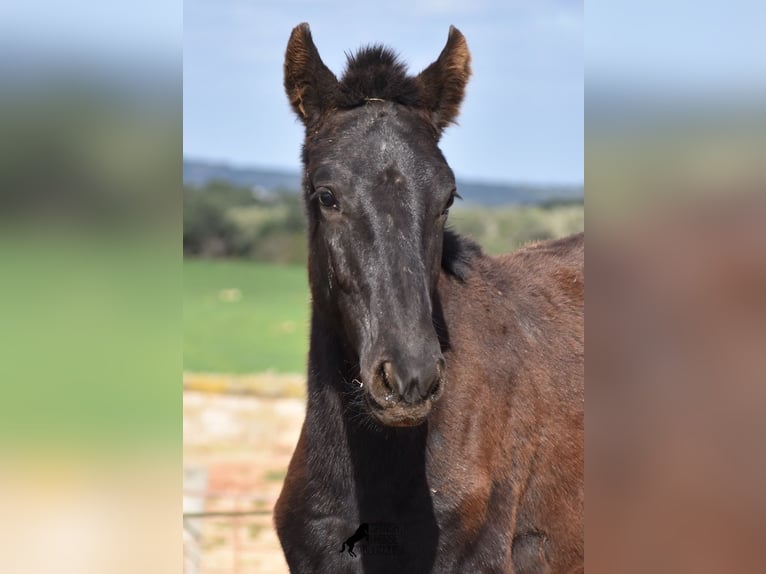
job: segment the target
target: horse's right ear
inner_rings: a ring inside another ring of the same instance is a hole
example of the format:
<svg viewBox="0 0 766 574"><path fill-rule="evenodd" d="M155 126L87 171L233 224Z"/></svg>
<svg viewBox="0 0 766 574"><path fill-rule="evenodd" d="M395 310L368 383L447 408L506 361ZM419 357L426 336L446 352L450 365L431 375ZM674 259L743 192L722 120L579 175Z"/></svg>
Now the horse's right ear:
<svg viewBox="0 0 766 574"><path fill-rule="evenodd" d="M302 23L294 28L291 34L286 51L284 66L284 86L292 108L307 127L317 122L325 111L333 107L338 87L338 82L335 76L322 61L312 39L308 23Z"/></svg>

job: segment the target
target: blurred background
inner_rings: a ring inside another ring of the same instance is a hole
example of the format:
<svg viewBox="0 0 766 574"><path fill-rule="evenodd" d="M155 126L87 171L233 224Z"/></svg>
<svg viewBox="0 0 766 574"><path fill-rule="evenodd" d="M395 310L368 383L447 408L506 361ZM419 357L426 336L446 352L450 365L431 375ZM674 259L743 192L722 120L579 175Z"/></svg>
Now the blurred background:
<svg viewBox="0 0 766 574"><path fill-rule="evenodd" d="M619 2L588 0L585 39L586 178L588 191L586 330L586 419L587 563L589 572L752 572L764 570L763 535L766 530L766 463L760 438L766 435L766 381L763 349L766 338L766 42L762 30L766 7L757 2Z"/></svg>
<svg viewBox="0 0 766 574"><path fill-rule="evenodd" d="M284 50L292 27L306 20L324 62L340 77L348 54L372 42L392 46L415 75L439 56L452 23L464 33L473 57L473 73L457 126L449 127L440 145L457 178L462 201L450 211L450 226L476 239L491 254L506 252L533 241L566 235L583 229L583 85L582 62L583 7L581 2L544 2L458 1L363 3L333 2L211 2L188 0L184 12L184 152L183 175L184 418L185 526L187 567L199 572L286 572L286 567L270 519L303 418L309 310L300 156L304 128L291 112L282 86Z"/></svg>
<svg viewBox="0 0 766 574"><path fill-rule="evenodd" d="M30 2L4 2L0 7L0 390L0 571L7 573L69 572L73 573L181 571L179 546L165 534L178 532L182 416L180 372L181 340L181 242L182 96L181 92L182 16L180 2L51 2L34 0Z"/></svg>

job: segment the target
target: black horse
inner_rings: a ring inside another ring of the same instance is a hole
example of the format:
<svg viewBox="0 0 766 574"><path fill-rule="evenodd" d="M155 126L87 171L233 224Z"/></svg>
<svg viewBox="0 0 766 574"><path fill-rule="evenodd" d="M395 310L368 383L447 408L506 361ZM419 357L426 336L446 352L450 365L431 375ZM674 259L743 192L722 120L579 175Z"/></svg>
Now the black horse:
<svg viewBox="0 0 766 574"><path fill-rule="evenodd" d="M389 50L375 45L352 56L340 81L321 61L306 23L294 28L286 51L285 86L292 108L307 127L303 154L312 314L306 419L275 512L275 525L292 573L389 572L578 572L583 570L583 422L584 400L583 351L583 236L536 244L499 259L485 256L476 245L444 228L457 191L454 176L438 147L440 136L458 113L470 71L470 56L464 36L453 26L439 59L413 77ZM351 561L337 552L337 543L360 523L392 524L391 543Z"/></svg>

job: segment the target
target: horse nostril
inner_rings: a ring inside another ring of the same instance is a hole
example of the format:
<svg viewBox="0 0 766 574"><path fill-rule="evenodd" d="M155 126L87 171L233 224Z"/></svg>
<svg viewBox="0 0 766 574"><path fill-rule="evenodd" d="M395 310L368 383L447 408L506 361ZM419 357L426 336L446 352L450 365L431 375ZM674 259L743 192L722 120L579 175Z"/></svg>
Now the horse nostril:
<svg viewBox="0 0 766 574"><path fill-rule="evenodd" d="M441 358L434 362L419 365L401 361L395 364L391 360L386 360L379 363L375 373L374 380L378 382L372 388L371 392L375 393L377 388L378 397L381 403L394 403L417 404L424 400L438 400L443 390L443 384L444 362Z"/></svg>
<svg viewBox="0 0 766 574"><path fill-rule="evenodd" d="M393 378L391 370L391 363L387 361L383 361L380 365L378 369L378 375L384 386L387 390L392 392L395 390L393 384L392 380Z"/></svg>

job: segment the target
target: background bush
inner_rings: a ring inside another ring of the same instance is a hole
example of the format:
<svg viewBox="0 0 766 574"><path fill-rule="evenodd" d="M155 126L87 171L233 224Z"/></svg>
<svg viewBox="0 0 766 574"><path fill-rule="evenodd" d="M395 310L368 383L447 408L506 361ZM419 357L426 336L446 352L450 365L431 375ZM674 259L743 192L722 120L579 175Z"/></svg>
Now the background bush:
<svg viewBox="0 0 766 574"><path fill-rule="evenodd" d="M200 188L184 186L183 241L184 255L208 258L242 258L275 263L303 263L306 257L306 248L304 234L305 227L303 209L297 194L284 191L265 193L224 183L216 182Z"/></svg>

